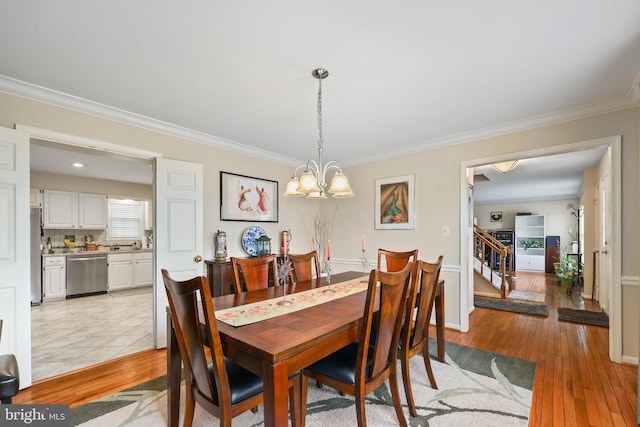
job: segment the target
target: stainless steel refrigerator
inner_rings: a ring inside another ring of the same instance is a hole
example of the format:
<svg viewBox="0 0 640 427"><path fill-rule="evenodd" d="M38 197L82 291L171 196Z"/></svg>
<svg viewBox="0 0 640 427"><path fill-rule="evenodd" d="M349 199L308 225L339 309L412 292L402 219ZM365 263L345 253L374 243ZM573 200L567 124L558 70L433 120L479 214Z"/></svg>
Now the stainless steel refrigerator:
<svg viewBox="0 0 640 427"><path fill-rule="evenodd" d="M42 303L42 271L41 240L42 236L41 217L41 208L31 208L30 217L30 253L31 275L31 305L37 305Z"/></svg>

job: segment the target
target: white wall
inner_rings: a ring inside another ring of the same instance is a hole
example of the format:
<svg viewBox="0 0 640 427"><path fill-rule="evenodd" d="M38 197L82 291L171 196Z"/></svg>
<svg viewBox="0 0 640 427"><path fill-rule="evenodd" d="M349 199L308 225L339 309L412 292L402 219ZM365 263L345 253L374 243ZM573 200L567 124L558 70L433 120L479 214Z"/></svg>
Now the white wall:
<svg viewBox="0 0 640 427"><path fill-rule="evenodd" d="M369 258L373 258L376 248L418 248L423 259L434 259L441 254L445 257L442 275L446 282L445 314L447 326L455 327L461 324L461 288L466 286L467 278L460 278L461 264L460 212L461 208L461 166L463 162L588 140L613 135L622 135L622 276L638 277L638 189L639 185L638 162L639 109L635 108L458 145L408 154L401 157L347 168L346 172L356 193L356 198L316 202L280 197L280 223L260 223L270 236L276 237L282 229L291 229L293 237L291 248L293 252L306 250L305 223L319 211L330 216L338 205L338 214L332 238L333 268L338 269L359 269L360 241L362 233L367 236ZM247 156L174 137L106 120L22 98L0 93L0 126L12 128L16 123L163 153L164 157L202 163L204 167L206 258L214 254L213 235L218 228L227 232L229 254L242 255L239 238L243 230L253 223L219 221L219 170L227 171L279 181L281 194L292 170L290 166ZM375 230L373 223L375 179L415 173L416 179L416 230ZM623 337L623 353L629 357L638 357L638 332L634 331ZM623 323L635 327L640 323L637 310L623 306ZM639 301L638 287L626 286L622 292L623 301ZM442 236L442 226L450 226L450 236Z"/></svg>

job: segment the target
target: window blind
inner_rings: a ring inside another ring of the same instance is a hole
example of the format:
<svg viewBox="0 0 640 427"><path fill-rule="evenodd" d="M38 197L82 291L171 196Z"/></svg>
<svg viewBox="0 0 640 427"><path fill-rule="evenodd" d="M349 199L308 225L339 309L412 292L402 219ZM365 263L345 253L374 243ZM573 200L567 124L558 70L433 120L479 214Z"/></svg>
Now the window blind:
<svg viewBox="0 0 640 427"><path fill-rule="evenodd" d="M110 240L138 239L142 238L143 234L142 213L143 215L143 202L133 200L109 198L109 226L108 231Z"/></svg>

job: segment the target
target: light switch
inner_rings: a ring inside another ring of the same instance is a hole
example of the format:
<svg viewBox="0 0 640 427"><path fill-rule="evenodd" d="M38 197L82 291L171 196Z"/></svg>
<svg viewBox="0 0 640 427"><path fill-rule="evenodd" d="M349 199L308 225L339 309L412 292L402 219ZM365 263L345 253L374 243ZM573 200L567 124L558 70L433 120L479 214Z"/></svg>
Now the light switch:
<svg viewBox="0 0 640 427"><path fill-rule="evenodd" d="M450 230L449 226L442 226L442 236L448 237L450 234Z"/></svg>

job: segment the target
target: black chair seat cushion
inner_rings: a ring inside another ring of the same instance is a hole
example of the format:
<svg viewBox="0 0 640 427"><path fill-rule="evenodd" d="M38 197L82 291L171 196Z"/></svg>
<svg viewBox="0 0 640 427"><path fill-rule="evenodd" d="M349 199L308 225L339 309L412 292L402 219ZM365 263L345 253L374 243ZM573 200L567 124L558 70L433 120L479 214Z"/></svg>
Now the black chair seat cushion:
<svg viewBox="0 0 640 427"><path fill-rule="evenodd" d="M354 385L355 383L357 357L358 353L359 342L354 342L311 365L305 369L334 379L343 383ZM369 380L373 362L373 347L369 347L366 372Z"/></svg>
<svg viewBox="0 0 640 427"><path fill-rule="evenodd" d="M229 359L225 357L225 362L231 395L231 404L234 405L257 395L263 391L263 383L262 378L241 367ZM215 384L215 379L213 375L212 365L209 366L212 380Z"/></svg>
<svg viewBox="0 0 640 427"><path fill-rule="evenodd" d="M17 395L19 388L19 373L17 361L13 354L0 355L0 398L4 399L12 397Z"/></svg>

